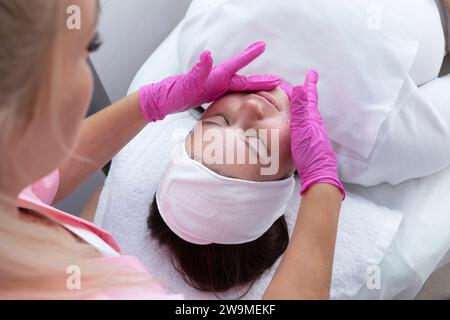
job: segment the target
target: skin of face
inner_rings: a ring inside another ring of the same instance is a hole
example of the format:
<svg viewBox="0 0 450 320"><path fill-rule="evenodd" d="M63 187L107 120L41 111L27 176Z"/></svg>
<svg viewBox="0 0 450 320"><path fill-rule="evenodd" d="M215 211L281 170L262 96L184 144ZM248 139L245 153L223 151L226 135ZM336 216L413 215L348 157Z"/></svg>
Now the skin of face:
<svg viewBox="0 0 450 320"><path fill-rule="evenodd" d="M277 88L271 91L263 93L231 93L214 102L204 113L186 140L186 149L191 158L202 163L210 169L221 175L233 178L254 181L270 181L283 179L293 174L294 166L290 146L290 123L289 98L282 89ZM270 175L262 174L261 168L271 166L261 162L258 154L258 163L251 163L247 160L244 164L236 162L208 163L204 160L205 151L216 141L211 138L211 130L215 130L215 135L224 137L222 154L232 151L248 154L255 151L244 142L246 137L241 133L253 128L258 134L261 128L267 132L266 136L260 135L247 140L253 146L255 142L262 146L263 154L271 155L271 151L278 152L279 164L276 171ZM272 128L278 132L278 136L274 135L272 140ZM279 150L274 147L273 143L278 143ZM227 137L234 136L234 140Z"/></svg>
<svg viewBox="0 0 450 320"><path fill-rule="evenodd" d="M87 48L95 33L98 13L97 2L90 0L72 0L69 5L78 5L81 10L81 29L71 30L65 27L65 22L60 26L61 30L53 48L49 48L50 66L45 77L51 72L50 81L41 81L41 85L38 89L39 94L31 120L24 131L16 132L10 140L16 142L14 150L11 154L14 159L15 166L23 171L24 180L29 183L38 179L61 165L70 155L78 138L83 120L87 112L93 91L93 78L87 61L89 54ZM27 168L27 172L22 168Z"/></svg>

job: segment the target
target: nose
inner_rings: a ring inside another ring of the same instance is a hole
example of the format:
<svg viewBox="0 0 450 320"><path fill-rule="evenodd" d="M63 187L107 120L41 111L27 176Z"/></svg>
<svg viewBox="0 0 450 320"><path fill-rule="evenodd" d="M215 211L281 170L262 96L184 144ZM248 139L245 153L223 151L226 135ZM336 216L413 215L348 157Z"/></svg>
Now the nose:
<svg viewBox="0 0 450 320"><path fill-rule="evenodd" d="M239 111L239 119L244 123L251 127L255 122L262 120L265 118L264 106L263 105L260 101L251 99L251 100L246 101L240 106Z"/></svg>

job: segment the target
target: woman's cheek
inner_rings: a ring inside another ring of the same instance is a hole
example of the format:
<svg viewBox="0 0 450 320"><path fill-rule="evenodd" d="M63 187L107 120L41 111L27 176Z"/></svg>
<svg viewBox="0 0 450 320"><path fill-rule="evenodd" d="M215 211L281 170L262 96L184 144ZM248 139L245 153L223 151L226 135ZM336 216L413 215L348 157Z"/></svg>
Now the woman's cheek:
<svg viewBox="0 0 450 320"><path fill-rule="evenodd" d="M71 147L75 142L81 129L82 122L85 117L89 107L93 91L93 78L89 67L85 61L81 61L76 67L70 78L70 81L67 81L66 102L62 107L65 109L62 115L61 123L63 124L62 128L65 133L65 140Z"/></svg>
<svg viewBox="0 0 450 320"><path fill-rule="evenodd" d="M290 129L289 122L279 116L278 118L274 118L268 123L267 123L266 127L269 131L268 133L273 143L277 143L279 145L279 149L282 150L284 146L290 148Z"/></svg>
<svg viewBox="0 0 450 320"><path fill-rule="evenodd" d="M290 127L288 123L287 122L283 120L278 125L278 136L280 157L283 162L289 162L292 160L291 149L291 142Z"/></svg>
<svg viewBox="0 0 450 320"><path fill-rule="evenodd" d="M76 74L73 79L74 83L72 88L70 107L70 111L72 114L72 121L76 120L80 121L86 116L92 96L93 92L93 79L91 71L86 61L83 60L78 66Z"/></svg>
<svg viewBox="0 0 450 320"><path fill-rule="evenodd" d="M79 118L83 119L85 117L89 107L90 102L92 98L94 87L94 85L92 73L88 65L86 60L83 59L80 63L79 68L79 74L77 78L76 78L78 83L75 84L76 88L78 88L75 96L74 109L79 110Z"/></svg>
<svg viewBox="0 0 450 320"><path fill-rule="evenodd" d="M280 140L282 140L282 144L284 147L287 153L291 156L291 140L290 127L286 127L288 128L284 128L281 132L282 132L282 136Z"/></svg>

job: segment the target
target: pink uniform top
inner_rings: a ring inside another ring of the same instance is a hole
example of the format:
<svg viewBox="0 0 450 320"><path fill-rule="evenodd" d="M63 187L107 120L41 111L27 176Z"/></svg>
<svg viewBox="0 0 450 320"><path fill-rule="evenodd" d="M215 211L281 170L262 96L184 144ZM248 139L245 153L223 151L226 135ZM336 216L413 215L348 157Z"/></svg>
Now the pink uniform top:
<svg viewBox="0 0 450 320"><path fill-rule="evenodd" d="M61 224L83 229L93 233L99 237L117 252L122 253L119 246L108 232L87 221L56 209L50 205L53 201L56 195L59 184L59 171L57 170L49 175L23 190L19 196L17 203L20 207L36 211L49 217ZM115 289L95 295L92 299L156 299L160 300L173 299L182 299L182 295L172 295L167 293L156 281L137 287ZM120 266L124 266L132 271L141 272L148 272L136 257L122 255L115 257L106 257L98 258L98 263L108 263Z"/></svg>

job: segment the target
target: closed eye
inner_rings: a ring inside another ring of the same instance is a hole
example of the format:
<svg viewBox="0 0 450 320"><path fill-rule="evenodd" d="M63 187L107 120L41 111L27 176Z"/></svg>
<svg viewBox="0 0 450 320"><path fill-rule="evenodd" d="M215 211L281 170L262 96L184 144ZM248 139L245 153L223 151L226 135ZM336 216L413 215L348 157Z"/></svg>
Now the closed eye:
<svg viewBox="0 0 450 320"><path fill-rule="evenodd" d="M227 117L222 113L218 113L217 116L219 116L223 118L228 126L230 126L230 123Z"/></svg>
<svg viewBox="0 0 450 320"><path fill-rule="evenodd" d="M258 136L253 136L255 143L261 145L267 150L268 150L266 143ZM227 125L230 126L230 123L226 115L222 113L219 113L215 115L218 116L224 119ZM246 138L249 138L249 136L247 136L244 138L244 141L248 142Z"/></svg>
<svg viewBox="0 0 450 320"><path fill-rule="evenodd" d="M269 151L267 144L258 136L251 136L244 134L244 138L243 140L249 149L253 149L254 150L258 153L259 152L257 151L261 149L261 147L265 149L267 154ZM226 115L222 113L217 113L217 114L213 116L217 117L221 117L225 122L228 126L232 126ZM206 120L202 120L206 123L220 126L218 123Z"/></svg>
<svg viewBox="0 0 450 320"><path fill-rule="evenodd" d="M212 116L210 116L206 119L204 119L203 118L202 123L207 124L211 124L219 126L223 126L223 124L219 122L217 118L220 117L224 121L227 126L231 126L231 125L228 119L225 114L221 113L219 113ZM214 119L215 120L210 120L210 119Z"/></svg>

